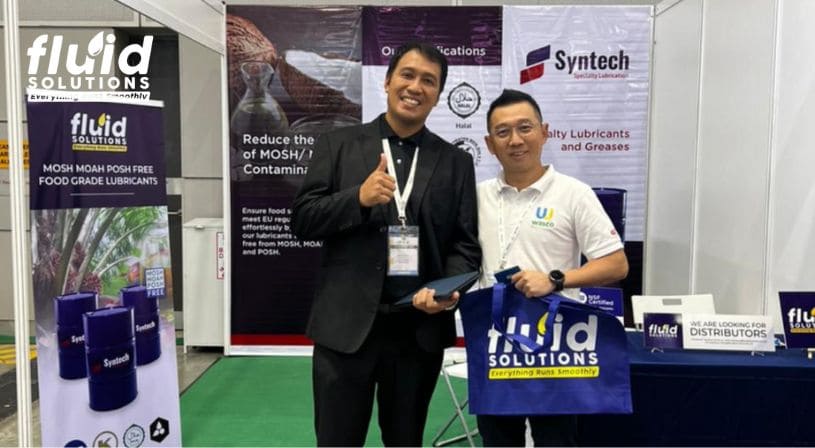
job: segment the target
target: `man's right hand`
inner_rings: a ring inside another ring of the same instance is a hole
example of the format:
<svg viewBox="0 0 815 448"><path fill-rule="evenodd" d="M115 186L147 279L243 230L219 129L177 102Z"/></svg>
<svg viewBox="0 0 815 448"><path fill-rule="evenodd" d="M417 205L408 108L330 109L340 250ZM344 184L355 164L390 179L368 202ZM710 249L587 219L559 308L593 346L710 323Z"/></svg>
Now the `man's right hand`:
<svg viewBox="0 0 815 448"><path fill-rule="evenodd" d="M387 174L387 159L383 152L380 156L380 160L378 165L362 184L359 191L359 200L361 205L365 207L371 207L381 204L387 204L393 197L396 186L395 179L391 176Z"/></svg>

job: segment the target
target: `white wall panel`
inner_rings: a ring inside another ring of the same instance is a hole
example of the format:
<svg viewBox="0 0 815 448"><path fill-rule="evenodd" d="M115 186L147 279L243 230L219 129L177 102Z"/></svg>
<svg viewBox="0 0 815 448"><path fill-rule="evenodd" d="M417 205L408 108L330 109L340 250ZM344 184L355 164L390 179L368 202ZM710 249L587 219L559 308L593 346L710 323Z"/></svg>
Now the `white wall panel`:
<svg viewBox="0 0 815 448"><path fill-rule="evenodd" d="M182 177L187 178L222 178L222 164L221 159L223 127L221 117L222 102L220 94L221 86L220 55L214 51L195 42L184 36L179 36L179 87L181 126L181 157ZM189 217L185 216L185 220L197 217Z"/></svg>
<svg viewBox="0 0 815 448"><path fill-rule="evenodd" d="M763 311L769 180L769 143L773 85L772 81L774 57L774 0L707 0L704 5L700 122L697 163L693 283L692 293L714 293L718 313L759 314Z"/></svg>
<svg viewBox="0 0 815 448"><path fill-rule="evenodd" d="M195 218L218 217L223 217L223 196L221 179L184 179L182 189L182 218L183 222L187 222Z"/></svg>
<svg viewBox="0 0 815 448"><path fill-rule="evenodd" d="M649 161L646 233L643 280L645 294L684 294L690 291L691 253L692 230L694 221L694 198L693 191L696 166L696 149L699 97L701 30L702 22L702 0L685 0L655 17L655 40L653 60L653 97L651 115L651 141Z"/></svg>
<svg viewBox="0 0 815 448"><path fill-rule="evenodd" d="M812 143L812 131L815 118L815 28L811 25L815 19L815 2L808 0L785 0L780 3L779 51L777 56L776 105L775 128L773 134L772 174L769 221L771 238L768 250L768 286L766 290L765 305L768 313L779 319L778 290L802 290L815 291L815 262L811 259L815 253L815 187L812 182L815 153Z"/></svg>
<svg viewBox="0 0 815 448"><path fill-rule="evenodd" d="M135 12L113 0L25 0L18 1L19 7L18 13L20 26L136 26L139 18ZM0 21L3 21L2 15L4 11L0 10Z"/></svg>

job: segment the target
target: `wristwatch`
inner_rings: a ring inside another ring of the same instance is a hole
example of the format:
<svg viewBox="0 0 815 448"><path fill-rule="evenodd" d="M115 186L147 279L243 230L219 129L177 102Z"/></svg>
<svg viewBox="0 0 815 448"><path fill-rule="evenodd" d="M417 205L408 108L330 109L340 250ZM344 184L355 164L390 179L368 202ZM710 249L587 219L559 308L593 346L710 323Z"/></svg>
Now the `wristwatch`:
<svg viewBox="0 0 815 448"><path fill-rule="evenodd" d="M555 285L554 291L557 292L564 290L564 284L565 276L563 272L559 270L553 270L549 272L549 280Z"/></svg>

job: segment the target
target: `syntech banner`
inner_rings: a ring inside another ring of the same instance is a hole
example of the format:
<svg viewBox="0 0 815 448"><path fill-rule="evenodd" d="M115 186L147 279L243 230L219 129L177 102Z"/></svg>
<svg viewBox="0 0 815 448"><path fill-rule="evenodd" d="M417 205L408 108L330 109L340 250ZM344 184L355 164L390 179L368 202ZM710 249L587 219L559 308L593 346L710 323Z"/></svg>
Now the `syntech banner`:
<svg viewBox="0 0 815 448"><path fill-rule="evenodd" d="M627 204L625 226L625 241L643 241L645 219L651 36L651 6L505 6L503 10L503 87L526 91L539 102L545 122L549 122L549 138L542 155L544 163L552 163L560 172L576 177L594 187L627 189Z"/></svg>
<svg viewBox="0 0 815 448"><path fill-rule="evenodd" d="M592 186L628 190L626 241L638 242L627 247L640 255L644 223L651 28L651 7L319 7L315 8L231 5L227 7L227 39L230 105L232 268L231 347L309 343L303 335L318 273L320 242L296 240L289 230L290 205L306 172L316 136L329 130L372 120L387 109L384 82L388 61L396 48L407 41L420 40L435 44L448 58L450 65L446 86L428 120L428 128L473 155L478 181L495 177L501 167L485 146L487 108L505 87L528 91L541 103L544 121L551 123L549 141L544 148L543 162L556 164L558 171L580 178Z"/></svg>
<svg viewBox="0 0 815 448"><path fill-rule="evenodd" d="M30 206L39 396L43 446L181 446L181 436L172 298L173 294L166 200L166 190L161 103L155 101L83 100L81 96L55 97L48 91L28 94L28 128L30 139Z"/></svg>

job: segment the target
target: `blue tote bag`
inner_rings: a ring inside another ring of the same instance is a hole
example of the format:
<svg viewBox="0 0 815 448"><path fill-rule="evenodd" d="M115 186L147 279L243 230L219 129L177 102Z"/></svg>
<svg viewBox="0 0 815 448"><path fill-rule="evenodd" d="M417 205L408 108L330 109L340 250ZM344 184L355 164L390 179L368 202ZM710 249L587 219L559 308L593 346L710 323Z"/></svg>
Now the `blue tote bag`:
<svg viewBox="0 0 815 448"><path fill-rule="evenodd" d="M632 413L629 366L624 329L616 318L598 309L555 294L529 300L511 285L499 283L493 287L475 291L464 296L460 303L468 363L469 406L471 414L506 415L625 413Z"/></svg>

